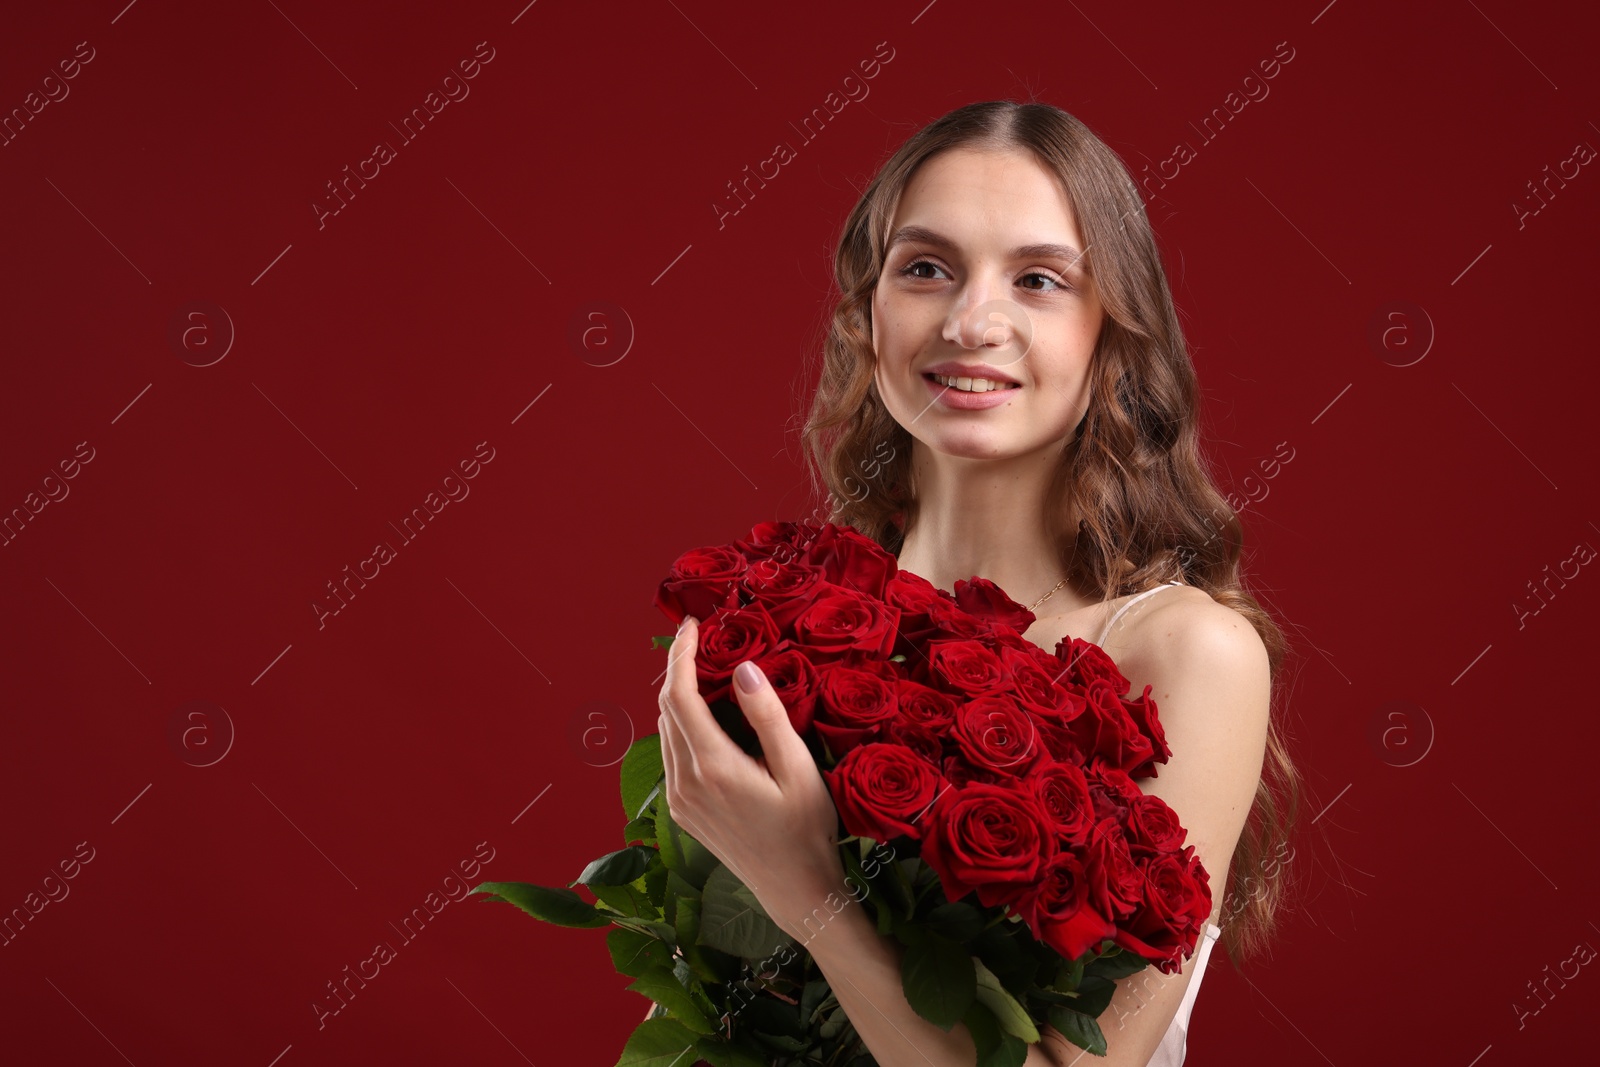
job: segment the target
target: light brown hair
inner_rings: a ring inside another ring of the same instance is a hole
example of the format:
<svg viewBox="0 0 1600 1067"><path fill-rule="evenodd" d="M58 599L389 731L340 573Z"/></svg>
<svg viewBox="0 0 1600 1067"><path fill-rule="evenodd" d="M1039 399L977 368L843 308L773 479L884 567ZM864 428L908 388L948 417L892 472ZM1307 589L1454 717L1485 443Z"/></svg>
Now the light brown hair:
<svg viewBox="0 0 1600 1067"><path fill-rule="evenodd" d="M871 317L873 295L884 266L888 225L905 188L921 163L949 148L1024 149L1059 177L1086 247L1083 262L1106 313L1088 371L1091 397L1081 425L1064 445L1046 511L1064 569L1082 595L1111 599L1178 576L1239 613L1256 629L1268 653L1276 705L1287 644L1283 632L1241 583L1242 524L1210 477L1199 445L1197 384L1156 242L1136 186L1121 159L1076 117L1047 103L994 101L965 105L935 120L913 135L884 163L848 216L835 252L834 272L840 295L825 338L815 392L801 431L813 492L831 500L828 521L854 528L897 556L919 507L908 478L912 437L892 417L875 388ZM1268 948L1290 884L1281 854L1301 805L1300 777L1289 752L1279 710L1273 710L1257 794L1231 861L1228 887L1212 884L1212 894L1224 891L1222 943L1236 964Z"/></svg>

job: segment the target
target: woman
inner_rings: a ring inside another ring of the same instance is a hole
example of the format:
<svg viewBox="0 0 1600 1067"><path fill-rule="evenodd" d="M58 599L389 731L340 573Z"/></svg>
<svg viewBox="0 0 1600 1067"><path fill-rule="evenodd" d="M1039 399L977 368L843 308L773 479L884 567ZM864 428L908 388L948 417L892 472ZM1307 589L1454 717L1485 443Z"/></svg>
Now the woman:
<svg viewBox="0 0 1600 1067"><path fill-rule="evenodd" d="M813 476L832 496L832 522L853 527L895 554L900 565L951 591L957 579L985 576L1038 616L1025 636L1047 650L1067 636L1101 643L1138 692L1152 684L1172 758L1140 786L1176 811L1211 879L1214 908L1193 956L1172 976L1147 969L1124 980L1100 1022L1108 1041L1107 1067L1181 1064L1191 1010L1212 944L1220 935L1236 960L1265 946L1285 887L1281 848L1299 805L1298 779L1270 712L1272 682L1286 647L1280 630L1239 585L1241 525L1201 465L1196 431L1198 391L1160 260L1136 187L1122 162L1076 118L1050 105L1001 101L963 106L919 131L886 162L846 221L835 263L840 293L805 434ZM752 761L717 726L696 688L693 658L698 622L685 618L662 689L660 722L668 802L679 821L744 880L774 920L813 955L878 1065L972 1065L976 1047L964 1024L945 1032L914 1013L901 992L898 941L879 934L860 908L846 907L821 930L807 932L798 922L845 882L836 846L836 811L813 760L760 671L743 664L735 694L759 736L764 756ZM1025 1060L1029 1067L1074 1063L1083 1052L1047 1026Z"/></svg>

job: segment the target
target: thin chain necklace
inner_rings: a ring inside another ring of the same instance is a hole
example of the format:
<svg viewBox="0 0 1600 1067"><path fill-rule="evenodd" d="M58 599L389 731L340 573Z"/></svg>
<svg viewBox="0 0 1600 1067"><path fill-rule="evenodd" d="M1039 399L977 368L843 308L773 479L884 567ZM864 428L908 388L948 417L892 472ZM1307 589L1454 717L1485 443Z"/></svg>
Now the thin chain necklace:
<svg viewBox="0 0 1600 1067"><path fill-rule="evenodd" d="M1067 578L1063 577L1059 583L1027 609L1031 612L1035 609L1058 590L1066 583Z"/></svg>

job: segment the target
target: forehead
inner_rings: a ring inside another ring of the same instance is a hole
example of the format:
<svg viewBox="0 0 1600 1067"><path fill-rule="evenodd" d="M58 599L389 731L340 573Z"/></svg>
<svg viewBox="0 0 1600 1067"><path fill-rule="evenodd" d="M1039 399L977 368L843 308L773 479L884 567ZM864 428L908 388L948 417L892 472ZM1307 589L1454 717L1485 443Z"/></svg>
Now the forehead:
<svg viewBox="0 0 1600 1067"><path fill-rule="evenodd" d="M944 151L922 163L909 181L896 206L885 234L891 237L901 226L916 225L947 234L965 249L1006 248L1034 242L1055 242L1083 247L1073 208L1055 173L1024 149L979 149L964 147Z"/></svg>

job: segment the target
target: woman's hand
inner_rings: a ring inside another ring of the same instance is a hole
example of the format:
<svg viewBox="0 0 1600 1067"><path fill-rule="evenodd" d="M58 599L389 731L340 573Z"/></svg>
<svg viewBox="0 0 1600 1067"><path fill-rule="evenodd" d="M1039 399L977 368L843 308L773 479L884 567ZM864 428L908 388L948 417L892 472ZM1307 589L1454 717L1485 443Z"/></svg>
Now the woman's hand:
<svg viewBox="0 0 1600 1067"><path fill-rule="evenodd" d="M699 693L695 662L699 620L686 616L669 650L669 664L659 699L666 800L673 819L708 849L750 889L779 928L798 938L802 922L832 894L846 889L837 840L838 814L826 785L807 746L793 728L784 705L753 662L740 664L734 676L734 697L759 738L763 757L753 759L726 734ZM749 681L756 683L753 693L744 691Z"/></svg>

